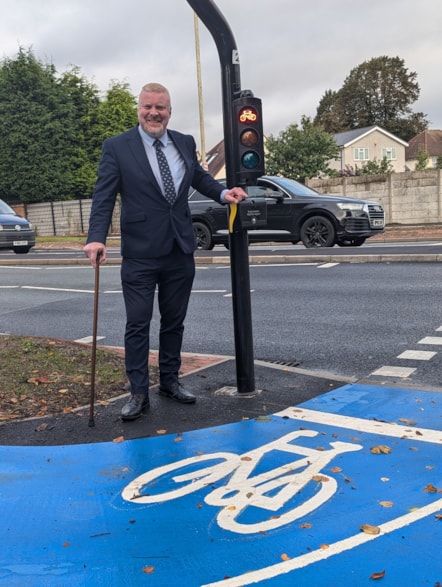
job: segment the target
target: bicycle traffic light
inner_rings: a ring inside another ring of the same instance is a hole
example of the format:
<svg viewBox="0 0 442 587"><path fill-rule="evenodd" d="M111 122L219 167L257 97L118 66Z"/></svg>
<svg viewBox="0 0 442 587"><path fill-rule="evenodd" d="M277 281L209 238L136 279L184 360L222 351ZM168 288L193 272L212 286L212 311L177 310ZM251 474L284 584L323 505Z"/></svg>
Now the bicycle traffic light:
<svg viewBox="0 0 442 587"><path fill-rule="evenodd" d="M262 116L262 104L259 98L249 96L237 98L233 102L233 119L235 154L235 176L237 185L255 185L258 178L265 174L264 155L264 142Z"/></svg>

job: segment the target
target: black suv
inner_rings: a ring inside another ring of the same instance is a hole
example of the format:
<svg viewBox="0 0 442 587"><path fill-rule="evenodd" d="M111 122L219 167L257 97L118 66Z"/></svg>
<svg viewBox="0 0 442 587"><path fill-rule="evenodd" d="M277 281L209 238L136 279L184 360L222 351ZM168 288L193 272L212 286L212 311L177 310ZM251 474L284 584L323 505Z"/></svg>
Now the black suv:
<svg viewBox="0 0 442 587"><path fill-rule="evenodd" d="M385 225L384 209L378 202L335 196L323 195L292 179L267 176L263 176L258 181L258 185L248 188L249 199L261 201L263 197L267 204L267 226L254 229L249 229L248 234L249 242L290 242L295 244L301 241L307 248L341 246L360 246L370 237L383 232ZM192 189L189 193L189 204L198 249L211 250L217 244L222 244L228 247L228 208L215 202Z"/></svg>

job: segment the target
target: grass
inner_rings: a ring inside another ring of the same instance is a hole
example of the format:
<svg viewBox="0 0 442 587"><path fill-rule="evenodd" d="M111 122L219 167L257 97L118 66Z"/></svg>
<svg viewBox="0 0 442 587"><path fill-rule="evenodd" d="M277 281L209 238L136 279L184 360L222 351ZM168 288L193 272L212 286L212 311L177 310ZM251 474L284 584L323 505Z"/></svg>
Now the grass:
<svg viewBox="0 0 442 587"><path fill-rule="evenodd" d="M0 371L0 422L32 417L39 417L51 414L71 412L80 407L89 405L91 393L91 376L92 346L47 338L0 335L0 355L2 359L2 367ZM126 382L124 358L120 353L98 347L96 355L95 384L95 403L103 403L123 393L123 387ZM151 375L152 385L158 381L157 368L151 366Z"/></svg>

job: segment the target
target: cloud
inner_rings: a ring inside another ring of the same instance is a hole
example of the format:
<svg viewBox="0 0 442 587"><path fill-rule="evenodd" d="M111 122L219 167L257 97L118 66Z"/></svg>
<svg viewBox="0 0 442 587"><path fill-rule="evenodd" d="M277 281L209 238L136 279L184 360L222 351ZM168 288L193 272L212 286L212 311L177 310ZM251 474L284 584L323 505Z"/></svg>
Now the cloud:
<svg viewBox="0 0 442 587"><path fill-rule="evenodd" d="M373 0L369 3L349 5L348 0L318 0L308 3L291 0L215 0L215 4L229 24L240 55L242 88L252 89L263 101L265 133L277 135L291 123L299 123L302 115L314 116L320 99L327 89L338 90L351 69L372 58L382 55L402 57L408 70L417 72L421 93L419 101L411 107L427 114L433 128L442 129L442 115L438 70L442 55L440 40L442 5L439 0L389 0ZM127 82L135 95L148 80L164 83L171 90L173 109L171 127L194 135L198 143L200 130L196 68L194 18L192 9L186 0L170 0L154 3L138 0L47 0L37 3L33 0L16 0L12 3L0 0L4 4L0 24L0 55L13 58L19 47L31 48L38 59L52 62L60 73L73 64L104 92L112 79ZM222 138L221 69L215 43L204 24L199 22L199 32L206 145L209 149Z"/></svg>

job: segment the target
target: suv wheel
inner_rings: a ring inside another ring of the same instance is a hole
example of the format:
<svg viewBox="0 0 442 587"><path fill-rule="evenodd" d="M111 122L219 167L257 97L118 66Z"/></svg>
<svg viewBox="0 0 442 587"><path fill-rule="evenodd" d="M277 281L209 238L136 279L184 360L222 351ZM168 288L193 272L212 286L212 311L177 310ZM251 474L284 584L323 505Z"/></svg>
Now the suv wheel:
<svg viewBox="0 0 442 587"><path fill-rule="evenodd" d="M197 246L197 249L204 250L212 250L214 246L213 240L212 239L211 232L207 226L203 223L199 222L193 222L193 228Z"/></svg>
<svg viewBox="0 0 442 587"><path fill-rule="evenodd" d="M358 238L349 238L339 239L337 240L337 244L342 247L353 246L360 246L366 241L366 237L362 237Z"/></svg>
<svg viewBox="0 0 442 587"><path fill-rule="evenodd" d="M314 216L309 218L302 224L300 234L302 242L306 248L326 247L330 247L334 246L336 237L335 230L332 222L325 217L321 216Z"/></svg>
<svg viewBox="0 0 442 587"><path fill-rule="evenodd" d="M26 254L29 252L31 247L25 246L18 246L13 248L14 253L19 254Z"/></svg>

